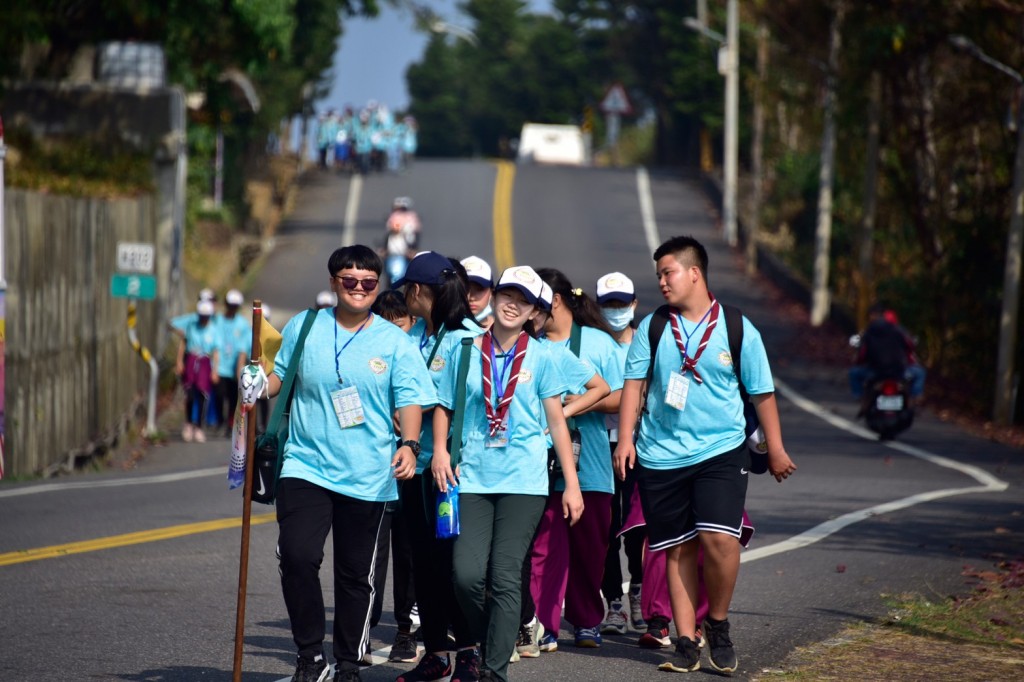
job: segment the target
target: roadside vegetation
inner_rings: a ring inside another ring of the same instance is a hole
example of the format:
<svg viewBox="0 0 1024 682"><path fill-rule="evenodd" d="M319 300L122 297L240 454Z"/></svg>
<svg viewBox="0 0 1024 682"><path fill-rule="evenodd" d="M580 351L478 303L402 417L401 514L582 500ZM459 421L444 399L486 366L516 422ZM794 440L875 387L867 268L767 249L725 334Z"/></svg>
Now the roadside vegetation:
<svg viewBox="0 0 1024 682"><path fill-rule="evenodd" d="M890 608L889 616L880 621L855 624L829 640L798 649L776 669L761 671L752 678L764 682L792 682L858 679L922 681L1019 679L1024 664L1024 574L1024 560L1002 561L990 569L964 568L964 575L974 589L965 597L919 594L883 595Z"/></svg>

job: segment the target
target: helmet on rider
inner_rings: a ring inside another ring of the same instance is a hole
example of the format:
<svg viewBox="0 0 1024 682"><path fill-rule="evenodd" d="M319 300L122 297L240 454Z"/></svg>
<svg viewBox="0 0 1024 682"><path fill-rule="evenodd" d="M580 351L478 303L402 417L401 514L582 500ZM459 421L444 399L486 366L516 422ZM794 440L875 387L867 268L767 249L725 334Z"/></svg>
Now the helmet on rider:
<svg viewBox="0 0 1024 682"><path fill-rule="evenodd" d="M411 198L404 196L394 198L392 206L393 210L410 210L412 207L412 202Z"/></svg>

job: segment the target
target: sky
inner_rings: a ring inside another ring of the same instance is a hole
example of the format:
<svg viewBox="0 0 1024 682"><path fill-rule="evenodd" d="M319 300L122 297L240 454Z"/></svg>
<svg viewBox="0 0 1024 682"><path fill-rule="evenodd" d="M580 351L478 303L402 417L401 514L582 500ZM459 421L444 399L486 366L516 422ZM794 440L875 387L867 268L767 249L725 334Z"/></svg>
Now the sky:
<svg viewBox="0 0 1024 682"><path fill-rule="evenodd" d="M332 85L328 97L316 105L318 112L331 108L341 109L345 106L362 107L371 99L387 104L393 110L403 110L410 104L404 75L407 67L420 59L428 39L427 35L414 30L413 14L407 10L399 10L382 2L380 15L374 19L353 18L344 20L344 31L334 58ZM467 28L471 22L457 11L456 0L432 0L428 4L447 23ZM551 0L528 0L528 11L549 12Z"/></svg>

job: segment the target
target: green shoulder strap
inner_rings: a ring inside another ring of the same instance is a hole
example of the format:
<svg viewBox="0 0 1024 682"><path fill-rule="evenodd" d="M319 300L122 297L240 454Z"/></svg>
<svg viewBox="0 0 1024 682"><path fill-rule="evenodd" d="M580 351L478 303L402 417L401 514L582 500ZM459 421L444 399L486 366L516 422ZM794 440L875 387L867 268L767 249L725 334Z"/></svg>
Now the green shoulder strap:
<svg viewBox="0 0 1024 682"><path fill-rule="evenodd" d="M461 451L468 375L471 348L473 344L473 337L464 337L461 341L461 348L457 379L456 399L453 417L452 434L452 442L450 450L451 460L451 467L453 471L458 464Z"/></svg>
<svg viewBox="0 0 1024 682"><path fill-rule="evenodd" d="M282 383L282 387L278 396L267 427L267 433L278 434L283 417L291 398L294 381L305 342L307 336L317 315L317 309L310 308L307 312L298 338Z"/></svg>
<svg viewBox="0 0 1024 682"><path fill-rule="evenodd" d="M435 342L429 355L425 362L428 369L429 369L443 339L447 332L446 328L442 326L437 334Z"/></svg>

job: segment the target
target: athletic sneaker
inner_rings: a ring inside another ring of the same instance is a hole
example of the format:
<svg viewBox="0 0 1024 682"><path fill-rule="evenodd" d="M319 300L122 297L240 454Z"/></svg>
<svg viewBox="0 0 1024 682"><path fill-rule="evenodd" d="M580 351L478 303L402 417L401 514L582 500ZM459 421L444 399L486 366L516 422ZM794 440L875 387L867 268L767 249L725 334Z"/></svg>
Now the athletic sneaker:
<svg viewBox="0 0 1024 682"><path fill-rule="evenodd" d="M459 651L456 655L456 660L454 670L451 677L451 682L478 682L481 678L479 669L481 662L479 651L476 648Z"/></svg>
<svg viewBox="0 0 1024 682"><path fill-rule="evenodd" d="M536 658L540 656L540 651L539 642L544 633L544 628L538 619L534 616L530 623L520 626L515 649L519 656L526 658Z"/></svg>
<svg viewBox="0 0 1024 682"><path fill-rule="evenodd" d="M361 682L360 670L356 669L349 669L344 671L340 670L336 671L333 682Z"/></svg>
<svg viewBox="0 0 1024 682"><path fill-rule="evenodd" d="M647 629L647 624L642 614L641 601L641 585L630 585L628 596L630 615L630 625L635 632L643 632Z"/></svg>
<svg viewBox="0 0 1024 682"><path fill-rule="evenodd" d="M591 627L587 628L575 628L575 646L582 648L600 648L602 644L602 638L598 627Z"/></svg>
<svg viewBox="0 0 1024 682"><path fill-rule="evenodd" d="M647 631L639 638L638 645L643 648L659 649L660 648L667 648L671 646L671 640L668 627L669 623L668 619L658 616L652 617L648 624Z"/></svg>
<svg viewBox="0 0 1024 682"><path fill-rule="evenodd" d="M329 666L321 653L312 659L297 657L297 666L292 678L292 682L324 682L329 674Z"/></svg>
<svg viewBox="0 0 1024 682"><path fill-rule="evenodd" d="M510 656L510 664L518 662L521 660L521 656L518 651L514 648Z"/></svg>
<svg viewBox="0 0 1024 682"><path fill-rule="evenodd" d="M557 636L550 632L544 632L542 636L539 638L538 647L541 652L555 652L558 648Z"/></svg>
<svg viewBox="0 0 1024 682"><path fill-rule="evenodd" d="M623 607L621 600L616 600L609 603L607 614L600 626L600 632L603 634L625 634L628 626L627 615Z"/></svg>
<svg viewBox="0 0 1024 682"><path fill-rule="evenodd" d="M700 650L695 641L685 637L679 637L676 644L675 651L671 658L658 666L658 670L673 672L678 672L683 673L697 671L700 667Z"/></svg>
<svg viewBox="0 0 1024 682"><path fill-rule="evenodd" d="M709 658L711 667L720 672L727 673L735 672L737 666L737 659L729 633L729 620L714 621L710 618L706 618L703 625L703 630L708 642Z"/></svg>
<svg viewBox="0 0 1024 682"><path fill-rule="evenodd" d="M190 423L185 423L182 428L182 438L184 442L192 442L194 435L194 426Z"/></svg>
<svg viewBox="0 0 1024 682"><path fill-rule="evenodd" d="M443 679L452 674L452 666L447 655L443 658L435 654L427 653L422 657L417 665L411 670L397 677L395 682L435 682Z"/></svg>
<svg viewBox="0 0 1024 682"><path fill-rule="evenodd" d="M202 443L206 443L206 436L204 430L200 427L195 427L193 431L193 437L195 442Z"/></svg>
<svg viewBox="0 0 1024 682"><path fill-rule="evenodd" d="M417 656L417 647L415 638L413 633L398 631L391 649L388 660L392 662L412 662L416 660Z"/></svg>

